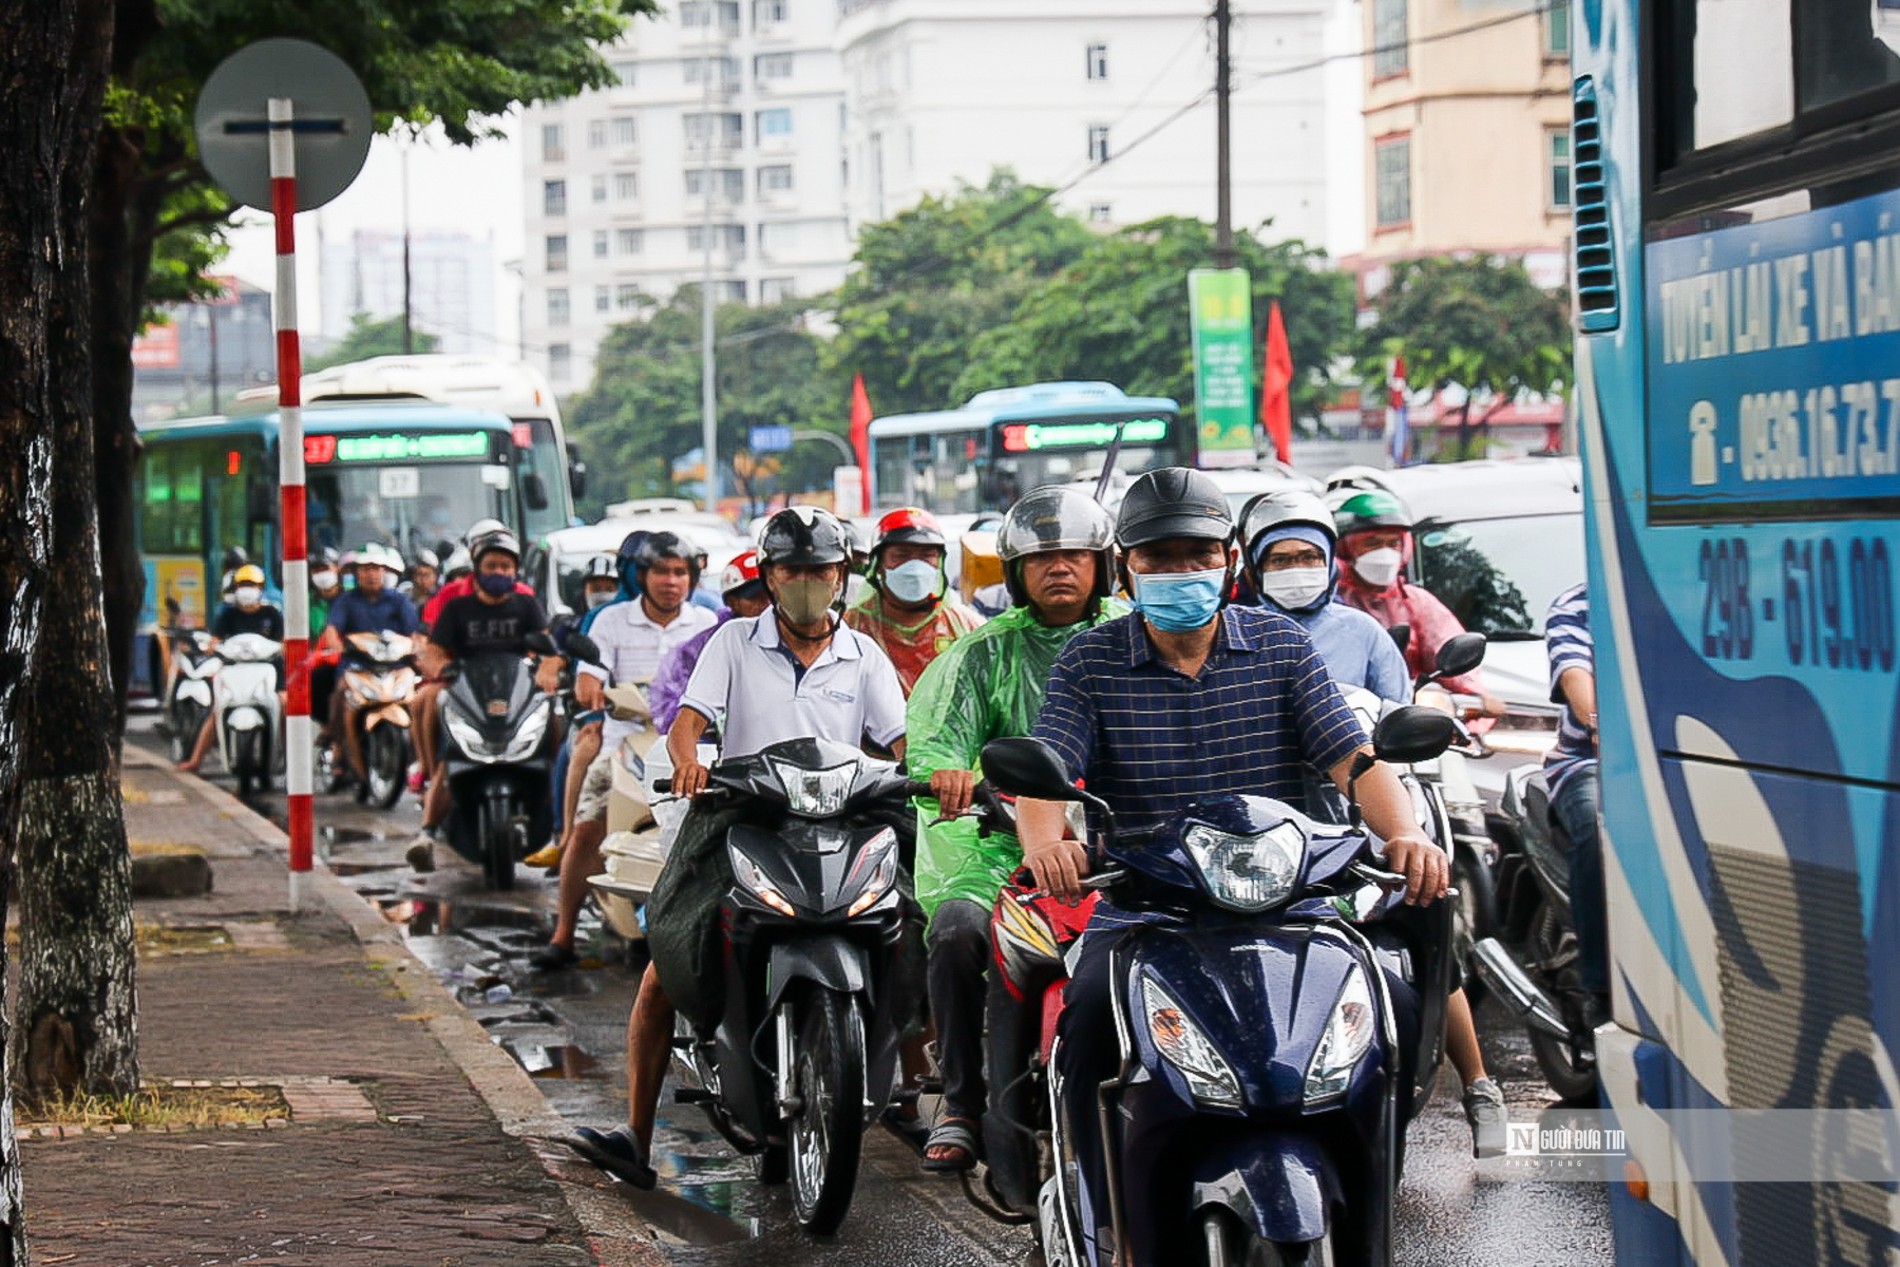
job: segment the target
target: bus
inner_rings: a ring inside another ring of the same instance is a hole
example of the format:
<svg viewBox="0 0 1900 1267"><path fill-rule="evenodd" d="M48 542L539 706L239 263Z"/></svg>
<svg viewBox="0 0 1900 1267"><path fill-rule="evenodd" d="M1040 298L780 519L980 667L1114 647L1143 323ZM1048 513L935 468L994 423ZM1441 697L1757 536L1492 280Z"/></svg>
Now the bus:
<svg viewBox="0 0 1900 1267"><path fill-rule="evenodd" d="M1117 469L1131 476L1150 469L1193 462L1193 430L1179 419L1179 403L1166 397L1129 397L1119 388L1104 382L1056 382L978 392L960 409L880 417L869 423L873 506L880 510L915 504L941 515L971 515L1005 510L1024 491L1100 473L1119 434Z"/></svg>
<svg viewBox="0 0 1900 1267"><path fill-rule="evenodd" d="M1619 1263L1890 1263L1900 1242L1900 1142L1892 1113L1900 1103L1900 715L1893 570L1900 547L1900 43L1895 0L1592 0L1572 4L1578 406L1599 704L1602 807L1613 970L1612 1021L1597 1032L1598 1077L1628 1155L1608 1172Z"/></svg>
<svg viewBox="0 0 1900 1267"><path fill-rule="evenodd" d="M498 412L410 401L306 406L304 411L308 538L311 551L356 548L371 540L389 544L411 559L419 549L459 540L471 522L496 517L519 531L530 515L546 513L565 479L547 480L533 467L530 449L518 443L517 422ZM205 627L217 604L221 560L228 548L241 547L275 579L282 546L279 530L278 415L175 419L139 428L144 454L135 478L138 532L147 585L134 659L134 691L154 692L162 681L161 653L152 636L163 627Z"/></svg>

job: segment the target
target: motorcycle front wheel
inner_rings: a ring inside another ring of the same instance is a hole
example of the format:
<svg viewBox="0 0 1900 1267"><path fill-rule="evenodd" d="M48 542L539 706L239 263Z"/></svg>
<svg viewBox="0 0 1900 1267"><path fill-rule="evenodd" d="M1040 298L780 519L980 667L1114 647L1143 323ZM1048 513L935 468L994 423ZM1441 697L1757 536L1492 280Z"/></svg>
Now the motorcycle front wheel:
<svg viewBox="0 0 1900 1267"><path fill-rule="evenodd" d="M1230 1212L1220 1209L1211 1209L1204 1212L1202 1220L1204 1260L1206 1267L1331 1267L1334 1261L1329 1237L1307 1242L1284 1243L1263 1241Z"/></svg>
<svg viewBox="0 0 1900 1267"><path fill-rule="evenodd" d="M170 757L175 764L185 761L193 750L204 719L204 709L194 701L178 701L174 706L169 743Z"/></svg>
<svg viewBox="0 0 1900 1267"><path fill-rule="evenodd" d="M830 1235L843 1223L852 1201L862 1148L866 1054L865 1027L858 1001L852 996L817 987L802 1001L794 1055L794 1088L800 1105L789 1125L793 1205L800 1224L815 1234Z"/></svg>
<svg viewBox="0 0 1900 1267"><path fill-rule="evenodd" d="M409 756L406 732L396 725L383 724L370 731L365 739L366 797L369 802L384 810L392 808L400 798L405 787Z"/></svg>
<svg viewBox="0 0 1900 1267"><path fill-rule="evenodd" d="M241 798L264 789L265 778L261 753L261 735L254 731L246 731L237 736L235 760L238 793Z"/></svg>
<svg viewBox="0 0 1900 1267"><path fill-rule="evenodd" d="M1585 1103L1594 1097L1598 1086L1593 1034L1579 1031L1570 1006L1561 1007L1571 1032L1561 1039L1534 1027L1529 1029L1529 1041L1534 1056L1551 1089L1566 1103ZM1574 936L1551 904L1541 904L1533 926L1530 945L1535 965L1563 965L1554 972L1547 970L1538 974L1544 987L1561 1002L1577 997L1577 974Z"/></svg>
<svg viewBox="0 0 1900 1267"><path fill-rule="evenodd" d="M485 880L489 888L496 890L512 890L514 885L515 857L513 845L514 833L504 807L484 798L478 809L478 829Z"/></svg>

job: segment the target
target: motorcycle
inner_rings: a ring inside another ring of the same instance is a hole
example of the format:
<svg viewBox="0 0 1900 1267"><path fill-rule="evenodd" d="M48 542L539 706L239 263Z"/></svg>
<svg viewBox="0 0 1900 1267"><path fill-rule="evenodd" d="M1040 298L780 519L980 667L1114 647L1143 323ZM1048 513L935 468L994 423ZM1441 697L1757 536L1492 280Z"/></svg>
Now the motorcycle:
<svg viewBox="0 0 1900 1267"><path fill-rule="evenodd" d="M928 786L905 779L894 766L828 740L796 739L773 744L752 756L715 762L705 797L713 804L744 802L778 820L772 829L741 823L730 828L726 842L736 881L724 898L726 1010L715 1026L700 1029L681 1016L673 1048L681 1102L700 1104L719 1133L742 1153L756 1156L761 1183L791 1182L794 1209L801 1226L828 1235L842 1224L853 1198L865 1128L893 1101L901 1025L894 971L906 916L898 881L900 845L892 828L872 822L873 814L902 815L907 797L928 793Z"/></svg>
<svg viewBox="0 0 1900 1267"><path fill-rule="evenodd" d="M1597 1085L1591 998L1580 987L1576 936L1569 896L1569 843L1550 811L1548 787L1541 766L1526 766L1510 771L1495 826L1504 840L1497 876L1498 934L1478 940L1474 952L1477 969L1496 996L1526 1027L1533 1054L1550 1087L1565 1101L1582 1102L1594 1096Z"/></svg>
<svg viewBox="0 0 1900 1267"><path fill-rule="evenodd" d="M206 716L212 708L213 679L220 664L210 646L212 637L204 630L171 629L166 632L170 641L169 673L162 715L173 763L183 762L192 751Z"/></svg>
<svg viewBox="0 0 1900 1267"><path fill-rule="evenodd" d="M282 711L279 700L277 667L283 652L282 643L249 632L222 641L214 655L213 706L219 750L226 771L235 778L241 796L270 789L273 769L282 761Z"/></svg>
<svg viewBox="0 0 1900 1267"><path fill-rule="evenodd" d="M1121 1070L1101 1086L1071 1087L1060 1080L1060 931L1042 918L1048 910L1003 895L996 951L1003 975L1043 982L1040 1043L1024 1074L1036 1118L1000 1124L1035 1147L1034 1180L998 1175L997 1189L1013 1182L1012 1213L1034 1208L1038 1238L1050 1267L1092 1267L1101 1262L1238 1264L1390 1261L1393 1213L1404 1148L1403 1105L1421 1111L1442 1059L1445 1005L1452 981L1448 903L1403 907L1404 878L1376 867L1362 830L1318 823L1279 801L1245 794L1204 799L1150 833L1119 833L1108 806L1070 783L1059 756L1035 740L1005 738L986 745L980 760L990 782L1003 793L1087 804L1100 826L1094 851L1108 865L1086 881L1122 908L1166 913L1167 920L1125 933L1110 962ZM1380 719L1373 742L1380 761L1407 764L1431 759L1456 737L1449 716L1409 705ZM1387 973L1417 990L1420 1022L1409 1062L1402 1058ZM1103 1174L1085 1174L1075 1135L1085 1117L1098 1129ZM1002 1114L1023 1102L1013 1083L997 1101ZM1362 756L1354 780L1374 765Z"/></svg>
<svg viewBox="0 0 1900 1267"><path fill-rule="evenodd" d="M347 636L350 649L368 666L359 663L346 670L337 688L346 691L346 716L356 731L366 775L358 782L357 799L391 809L404 791L411 752L409 703L420 682L412 661L414 646L412 638L386 631L380 634L363 632Z"/></svg>
<svg viewBox="0 0 1900 1267"><path fill-rule="evenodd" d="M645 935L639 912L650 896L672 841L656 820L661 811L654 788L656 767L663 767L667 777L671 767L656 759L665 753L659 732L652 726L650 708L641 684L613 684L604 691L610 716L617 721L645 723L644 728L620 739L611 764L612 779L607 810L607 834L601 846L603 871L586 879L606 922L635 955ZM717 750L705 755L709 764Z"/></svg>
<svg viewBox="0 0 1900 1267"><path fill-rule="evenodd" d="M522 656L503 653L454 662L449 671L450 685L441 693L442 754L452 807L446 822L446 840L459 855L482 866L488 888L502 890L513 889L516 863L551 834L551 777L559 743L558 700L536 689L531 663ZM569 650L585 660L599 659L591 640L570 635ZM556 654L551 640L539 633L529 638L529 649L544 655Z"/></svg>

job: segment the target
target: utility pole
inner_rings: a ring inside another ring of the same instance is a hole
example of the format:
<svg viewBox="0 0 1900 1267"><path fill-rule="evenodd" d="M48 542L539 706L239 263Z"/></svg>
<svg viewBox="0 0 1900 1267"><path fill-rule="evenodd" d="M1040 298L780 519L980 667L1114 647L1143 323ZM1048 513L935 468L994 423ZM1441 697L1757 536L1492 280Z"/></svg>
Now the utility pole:
<svg viewBox="0 0 1900 1267"><path fill-rule="evenodd" d="M218 299L205 306L208 319L208 373L210 396L210 413L215 414L220 413L220 381L218 313L222 298L221 294Z"/></svg>
<svg viewBox="0 0 1900 1267"><path fill-rule="evenodd" d="M709 5L705 53L702 63L702 162L701 166L702 228L702 442L706 510L716 514L720 489L717 443L715 328L715 302L713 292L713 203L712 198L714 127L712 80L714 61L714 25L719 19L717 6ZM724 41L717 41L723 55Z"/></svg>
<svg viewBox="0 0 1900 1267"><path fill-rule="evenodd" d="M1216 0L1214 18L1216 31L1217 203L1215 265L1221 269L1233 268L1236 261L1233 241L1232 208L1230 99L1231 89L1230 40L1231 16L1230 0Z"/></svg>
<svg viewBox="0 0 1900 1267"><path fill-rule="evenodd" d="M402 202L403 221L402 252L403 310L402 335L402 350L404 355L413 355L413 330L409 158L409 145L404 144L401 148Z"/></svg>

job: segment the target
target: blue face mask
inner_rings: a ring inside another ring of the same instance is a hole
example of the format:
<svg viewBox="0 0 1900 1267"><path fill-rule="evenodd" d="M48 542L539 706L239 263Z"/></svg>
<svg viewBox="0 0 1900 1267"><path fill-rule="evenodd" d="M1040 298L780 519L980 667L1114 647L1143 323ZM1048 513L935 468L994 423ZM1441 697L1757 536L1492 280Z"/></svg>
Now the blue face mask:
<svg viewBox="0 0 1900 1267"><path fill-rule="evenodd" d="M900 603L919 604L940 597L944 575L939 564L921 559L907 562L883 573L883 584Z"/></svg>
<svg viewBox="0 0 1900 1267"><path fill-rule="evenodd" d="M1185 632L1207 625L1218 613L1227 583L1227 569L1178 573L1131 573L1136 609L1159 630L1170 632Z"/></svg>

